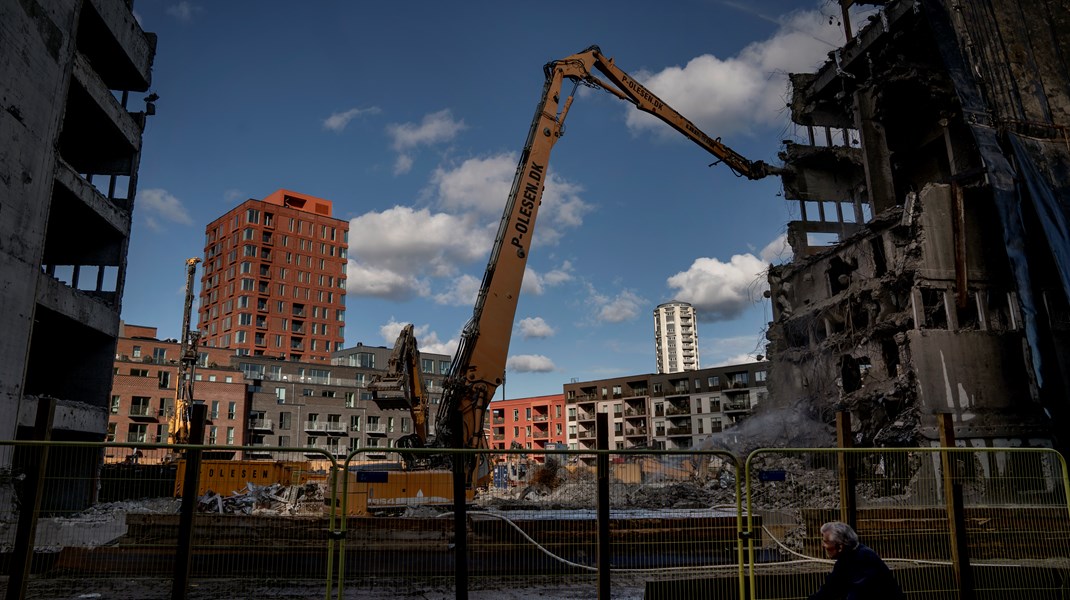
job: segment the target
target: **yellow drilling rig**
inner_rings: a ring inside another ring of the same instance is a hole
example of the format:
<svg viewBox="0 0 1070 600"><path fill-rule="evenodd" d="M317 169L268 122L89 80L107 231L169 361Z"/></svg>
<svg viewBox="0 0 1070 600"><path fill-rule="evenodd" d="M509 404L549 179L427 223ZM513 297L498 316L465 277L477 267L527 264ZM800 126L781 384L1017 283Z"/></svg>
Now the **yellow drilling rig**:
<svg viewBox="0 0 1070 600"><path fill-rule="evenodd" d="M197 363L200 332L190 328L196 266L201 260L195 257L186 260L187 277L186 282L183 318L180 342L180 351L178 371L176 379L176 392L174 405L168 427L168 442L172 444L185 444L189 442L190 436L191 406L194 401L193 388L195 367Z"/></svg>

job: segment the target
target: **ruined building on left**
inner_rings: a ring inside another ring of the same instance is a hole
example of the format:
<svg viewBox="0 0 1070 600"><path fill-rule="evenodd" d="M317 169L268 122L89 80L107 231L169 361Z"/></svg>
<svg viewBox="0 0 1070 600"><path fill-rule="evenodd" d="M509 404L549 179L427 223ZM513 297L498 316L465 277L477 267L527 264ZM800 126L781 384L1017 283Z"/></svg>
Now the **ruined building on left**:
<svg viewBox="0 0 1070 600"><path fill-rule="evenodd" d="M146 117L154 112L153 97L148 94L156 45L156 35L144 32L134 18L130 0L37 0L0 2L0 332L0 439L16 439L30 436L40 398L56 398L52 440L103 440L108 424L108 401L126 270L132 211ZM96 469L99 452L52 449L49 478ZM46 510L75 508L92 500L93 490L68 487L45 491ZM0 448L0 475L9 475L29 458L10 448ZM78 360L63 360L63 368L56 368L60 348L74 349ZM69 481L92 481L86 477L73 477Z"/></svg>

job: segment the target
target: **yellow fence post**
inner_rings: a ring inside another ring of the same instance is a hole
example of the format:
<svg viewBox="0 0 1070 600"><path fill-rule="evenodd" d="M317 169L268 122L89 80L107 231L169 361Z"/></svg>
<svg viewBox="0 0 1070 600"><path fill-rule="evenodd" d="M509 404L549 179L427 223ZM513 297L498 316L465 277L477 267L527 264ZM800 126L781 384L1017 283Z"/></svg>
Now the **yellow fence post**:
<svg viewBox="0 0 1070 600"><path fill-rule="evenodd" d="M957 481L957 472L950 453L945 449L941 454L941 464L945 503L948 511L948 525L950 537L950 547L953 572L960 591L960 597L964 600L973 600L975 596L973 579L969 555L962 484ZM946 449L955 447L955 437L952 415L947 413L937 414L941 446Z"/></svg>

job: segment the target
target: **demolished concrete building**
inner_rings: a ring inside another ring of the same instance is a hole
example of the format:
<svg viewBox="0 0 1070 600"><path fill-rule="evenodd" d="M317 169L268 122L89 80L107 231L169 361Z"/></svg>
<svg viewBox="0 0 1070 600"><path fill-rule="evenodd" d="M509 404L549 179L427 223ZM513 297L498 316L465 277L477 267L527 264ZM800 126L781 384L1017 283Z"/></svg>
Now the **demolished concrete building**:
<svg viewBox="0 0 1070 600"><path fill-rule="evenodd" d="M842 0L847 40L816 73L792 75L791 115L807 143L785 143L784 198L798 202L801 218L787 226L794 261L769 270L773 321L768 328L771 405L804 409L827 424L839 409L851 412L855 444L882 446L936 445L938 413L952 414L956 438L974 446L1053 446L1066 451L1068 361L1070 354L1070 207L1070 3L1066 0L900 0L881 2ZM877 11L853 36L847 10L853 4L876 5ZM836 239L832 245L819 245L822 237Z"/></svg>
<svg viewBox="0 0 1070 600"><path fill-rule="evenodd" d="M62 441L103 441L107 429L113 359L118 331L143 131L154 106L149 90L157 36L143 31L132 12L132 3L122 0L40 0L29 2L0 2L0 231L0 422L0 441L32 438L41 399L55 399L51 438ZM52 450L43 508L78 508L90 501L95 491L87 484L79 487L70 481L97 469L100 452L58 447ZM13 452L11 446L0 447L0 508L11 507L9 475L36 463L36 452Z"/></svg>

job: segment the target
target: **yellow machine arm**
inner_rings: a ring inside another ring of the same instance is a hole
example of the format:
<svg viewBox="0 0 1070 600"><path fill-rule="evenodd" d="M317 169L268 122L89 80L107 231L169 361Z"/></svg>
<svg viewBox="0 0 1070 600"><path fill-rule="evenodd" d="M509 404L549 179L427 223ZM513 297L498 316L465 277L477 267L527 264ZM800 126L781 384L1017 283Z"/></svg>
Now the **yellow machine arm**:
<svg viewBox="0 0 1070 600"><path fill-rule="evenodd" d="M191 330L190 326L196 266L201 260L195 257L186 260L187 275L180 347L179 367L176 379L176 392L174 405L168 428L168 444L186 444L190 438L190 407L193 403L193 373L197 360L197 349L199 338L199 332Z"/></svg>
<svg viewBox="0 0 1070 600"><path fill-rule="evenodd" d="M594 45L582 52L544 65L545 85L517 169L471 319L463 330L459 346L444 385L444 394L435 420L435 436L429 445L440 447L487 448L484 430L485 415L496 389L502 384L519 293L548 172L547 167L551 150L563 133L564 122L574 97L574 91L562 102L560 92L565 79L604 90L659 118L709 152L739 175L759 179L780 171L760 161L749 161L700 129L620 69ZM468 464L469 483L477 485L485 483L487 474L474 464ZM604 75L608 83L593 76L594 69Z"/></svg>
<svg viewBox="0 0 1070 600"><path fill-rule="evenodd" d="M427 428L428 398L421 371L421 359L412 323L403 328L396 341L393 352L388 362L387 373L375 377L367 386L375 400L394 398L403 399L407 404L413 420L415 439L397 443L401 447L421 447L426 445L428 434Z"/></svg>

